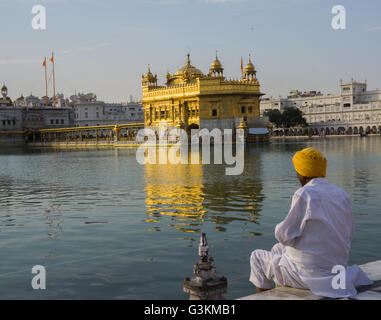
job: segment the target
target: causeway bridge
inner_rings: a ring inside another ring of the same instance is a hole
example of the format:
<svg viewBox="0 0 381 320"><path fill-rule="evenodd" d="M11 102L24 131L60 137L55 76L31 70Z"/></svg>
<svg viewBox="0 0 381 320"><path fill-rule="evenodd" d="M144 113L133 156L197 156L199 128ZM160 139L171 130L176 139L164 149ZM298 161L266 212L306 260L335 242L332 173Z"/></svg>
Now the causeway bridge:
<svg viewBox="0 0 381 320"><path fill-rule="evenodd" d="M20 142L32 147L103 147L135 147L141 144L136 141L136 137L139 130L145 128L144 121L137 123L133 123L76 127L57 128L37 129L30 128L22 131L14 132L7 131L5 132L0 132L0 145L2 139L8 140L8 142L12 142L13 136L17 136ZM264 142L268 142L269 138L269 134L252 134L248 129L245 121L242 121L238 128L244 130L245 134L245 141L251 143ZM188 132L188 140L190 136Z"/></svg>
<svg viewBox="0 0 381 320"><path fill-rule="evenodd" d="M109 125L59 128L49 129L26 130L24 133L26 144L33 146L52 146L56 147L107 146L115 146L119 145L124 146L136 146L136 137L138 130L144 128L144 122L140 123L133 123Z"/></svg>

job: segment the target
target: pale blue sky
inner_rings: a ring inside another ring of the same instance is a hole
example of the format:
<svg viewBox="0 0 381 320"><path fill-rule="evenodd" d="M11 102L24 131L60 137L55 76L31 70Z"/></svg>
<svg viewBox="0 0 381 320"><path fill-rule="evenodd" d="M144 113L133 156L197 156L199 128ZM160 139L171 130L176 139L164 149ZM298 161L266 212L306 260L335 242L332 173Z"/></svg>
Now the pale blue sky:
<svg viewBox="0 0 381 320"><path fill-rule="evenodd" d="M52 50L56 56L56 90L70 96L76 89L82 92L95 92L99 99L111 102L126 101L131 93L135 97L141 97L140 79L150 63L153 72L158 74L160 83L164 82L167 70L174 72L185 63L186 53L190 51L192 63L206 74L217 50L227 77L240 77L240 59L242 55L246 64L250 52L257 70L262 92L272 96L285 95L292 89L308 90L313 89L334 93L339 91L339 79L348 80L352 77L362 81L367 78L369 89L381 88L381 0L162 0L1 0L0 82L5 82L13 99L22 94L44 95L43 56L50 56ZM43 4L47 11L47 30L37 32L31 28L32 5ZM336 3L346 7L347 30L332 30L331 25L331 9Z"/></svg>

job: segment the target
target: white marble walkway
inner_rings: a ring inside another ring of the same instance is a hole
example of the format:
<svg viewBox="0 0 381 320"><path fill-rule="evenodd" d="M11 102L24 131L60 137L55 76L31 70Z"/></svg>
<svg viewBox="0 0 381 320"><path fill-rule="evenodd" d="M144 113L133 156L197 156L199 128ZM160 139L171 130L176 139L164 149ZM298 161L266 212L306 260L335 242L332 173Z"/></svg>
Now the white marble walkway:
<svg viewBox="0 0 381 320"><path fill-rule="evenodd" d="M237 300L320 300L325 298L315 296L309 290L305 290L287 287L277 287L277 288L260 293L256 293L245 297L238 298ZM374 283L370 286L362 287L357 288L358 295L349 299L358 300L381 300L381 260L376 261L368 263L360 266L362 269Z"/></svg>

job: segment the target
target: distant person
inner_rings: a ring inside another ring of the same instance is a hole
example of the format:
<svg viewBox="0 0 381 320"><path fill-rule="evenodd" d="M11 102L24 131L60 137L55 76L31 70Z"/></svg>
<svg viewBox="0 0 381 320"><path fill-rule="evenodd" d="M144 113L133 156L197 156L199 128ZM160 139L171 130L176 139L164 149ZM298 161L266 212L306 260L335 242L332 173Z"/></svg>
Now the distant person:
<svg viewBox="0 0 381 320"><path fill-rule="evenodd" d="M258 292L270 289L272 285L272 280L278 285L305 289L309 289L317 296L335 298L355 296L357 292L355 287L363 285L369 285L373 283L357 265L347 267L351 239L354 231L354 224L350 196L338 187L329 184L325 178L326 174L327 161L321 153L313 148L307 148L297 152L292 159L297 175L302 187L297 190L293 196L290 211L284 220L275 227L275 238L279 241L270 251L260 250L253 251L250 258L251 270L250 280L256 287ZM338 270L334 271L333 266L342 266L345 281L338 281Z"/></svg>

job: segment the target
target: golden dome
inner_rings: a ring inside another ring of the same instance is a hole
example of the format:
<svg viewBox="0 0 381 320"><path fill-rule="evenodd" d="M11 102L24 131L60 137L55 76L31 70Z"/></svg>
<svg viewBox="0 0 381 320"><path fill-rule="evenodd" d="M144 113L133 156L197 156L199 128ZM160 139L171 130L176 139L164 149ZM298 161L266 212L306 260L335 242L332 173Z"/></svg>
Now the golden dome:
<svg viewBox="0 0 381 320"><path fill-rule="evenodd" d="M253 73L255 72L255 68L253 63L252 63L250 59L249 60L249 61L245 68L245 73L250 74L248 73Z"/></svg>
<svg viewBox="0 0 381 320"><path fill-rule="evenodd" d="M174 75L177 76L182 76L184 75L189 77L195 78L199 76L203 76L203 74L200 70L195 67L191 65L190 60L190 56L188 53L187 57L187 61L186 65L179 69Z"/></svg>
<svg viewBox="0 0 381 320"><path fill-rule="evenodd" d="M150 65L148 65L148 69L146 75L146 77L153 77L153 73L152 75L150 68Z"/></svg>
<svg viewBox="0 0 381 320"><path fill-rule="evenodd" d="M211 69L218 70L218 69L222 69L222 65L220 61L219 61L217 57L216 58L212 63Z"/></svg>
<svg viewBox="0 0 381 320"><path fill-rule="evenodd" d="M217 51L216 53L216 57L214 61L212 63L211 67L209 71L209 74L218 73L223 73L223 69L222 65L217 56Z"/></svg>
<svg viewBox="0 0 381 320"><path fill-rule="evenodd" d="M200 78L205 76L204 75L200 70L195 67L191 65L190 59L190 55L188 53L187 58L187 60L186 65L180 68L177 72L172 75L171 76L168 72L167 75L167 85L175 85L194 82L196 78Z"/></svg>
<svg viewBox="0 0 381 320"><path fill-rule="evenodd" d="M256 81L256 71L254 65L251 61L250 54L249 56L249 61L246 66L244 71L245 79L249 80L253 80Z"/></svg>
<svg viewBox="0 0 381 320"><path fill-rule="evenodd" d="M150 66L150 65L148 65L148 70L146 74L144 75L142 75L142 83L146 85L149 84L157 84L157 77L156 73L155 76L151 73Z"/></svg>

